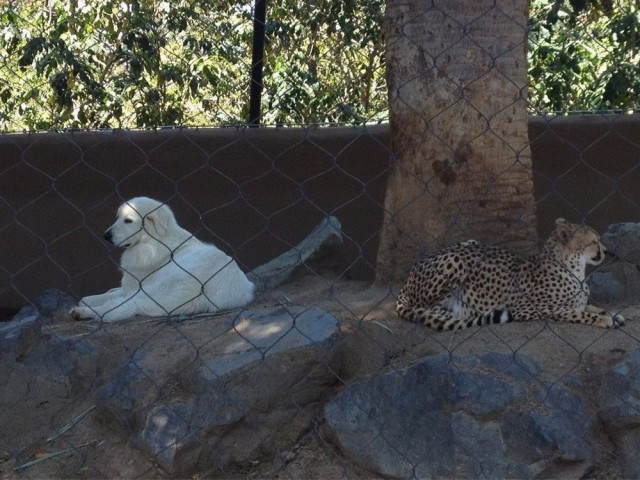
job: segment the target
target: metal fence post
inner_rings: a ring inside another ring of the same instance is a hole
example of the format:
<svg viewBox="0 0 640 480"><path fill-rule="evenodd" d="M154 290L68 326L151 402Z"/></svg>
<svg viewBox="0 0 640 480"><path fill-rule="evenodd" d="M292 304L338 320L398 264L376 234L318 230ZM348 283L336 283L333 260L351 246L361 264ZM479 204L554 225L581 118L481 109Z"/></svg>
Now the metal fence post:
<svg viewBox="0 0 640 480"><path fill-rule="evenodd" d="M252 57L251 74L249 124L252 126L260 126L263 62L266 14L266 6L267 0L255 0Z"/></svg>

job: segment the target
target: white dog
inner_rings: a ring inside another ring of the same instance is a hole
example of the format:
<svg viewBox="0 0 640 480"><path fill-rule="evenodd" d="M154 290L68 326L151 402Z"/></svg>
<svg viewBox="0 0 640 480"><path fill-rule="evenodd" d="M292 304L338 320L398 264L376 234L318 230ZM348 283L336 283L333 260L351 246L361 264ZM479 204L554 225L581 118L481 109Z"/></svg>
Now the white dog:
<svg viewBox="0 0 640 480"><path fill-rule="evenodd" d="M117 321L137 315L158 316L209 313L244 306L251 302L254 296L254 286L231 258L214 246L200 241L178 225L170 208L161 202L145 197L138 197L126 202L119 207L116 221L104 234L105 239L115 245L125 248L119 264L123 274L120 288L113 288L104 294L85 297L69 312L75 319L86 318L107 321Z"/></svg>

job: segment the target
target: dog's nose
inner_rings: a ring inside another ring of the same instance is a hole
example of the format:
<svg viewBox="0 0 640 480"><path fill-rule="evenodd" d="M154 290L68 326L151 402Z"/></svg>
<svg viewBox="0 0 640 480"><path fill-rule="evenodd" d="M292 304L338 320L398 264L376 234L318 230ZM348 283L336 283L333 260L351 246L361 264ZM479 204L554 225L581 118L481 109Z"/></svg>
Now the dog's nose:
<svg viewBox="0 0 640 480"><path fill-rule="evenodd" d="M112 233L110 229L106 231L105 231L104 235L104 239L109 242L112 243Z"/></svg>

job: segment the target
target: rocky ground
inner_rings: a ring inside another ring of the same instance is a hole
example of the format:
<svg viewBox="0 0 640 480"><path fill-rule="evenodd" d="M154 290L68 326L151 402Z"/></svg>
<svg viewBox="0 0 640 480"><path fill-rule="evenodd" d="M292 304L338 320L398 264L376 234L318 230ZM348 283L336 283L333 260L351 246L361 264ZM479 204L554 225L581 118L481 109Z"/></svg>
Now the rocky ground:
<svg viewBox="0 0 640 480"><path fill-rule="evenodd" d="M0 372L4 382L0 420L0 477L5 478L176 478L376 478L385 475L411 476L411 470L392 470L366 458L342 436L344 421L361 430L360 443L372 430L358 417L343 416L348 395L360 395L363 415L378 426L396 423L408 431L391 429L383 450L408 458L409 466L420 450L409 452L406 439L430 438L423 447L434 448L433 437L461 452L460 442L449 435L419 432L433 427L420 420L420 394L433 409L430 386L435 378L450 379L460 388L438 404L459 413L471 408L471 417L456 418L457 428L475 430L477 443L490 441L478 436L484 425L518 432L504 423L508 417L515 425L514 405L533 419L537 410L550 418L577 418L574 434L588 440L584 449L573 450L559 440L561 434L545 423L530 424L548 440L526 439L527 446L540 442L540 458L520 458L532 478L547 473L592 478L622 478L628 475L625 453L638 439L616 435L616 429L628 431L637 419L632 412L625 417L605 392L634 403L638 389L622 394L611 377L613 368L640 347L640 308L629 305L616 306L629 320L624 328L614 330L541 322L486 327L453 333L439 333L398 320L393 309L395 288L345 280L328 275L299 277L263 295L251 307L255 318L283 311L298 319L295 338L284 335L294 323L281 326L275 342L262 343L259 337L241 330L237 314L176 320L137 318L112 325L70 321L61 310L45 313L55 321L43 324L38 335L5 341ZM392 388L392 391L418 391L416 401L401 408L380 398L380 388L370 387L383 372L397 380L414 374L407 367L416 368L417 384ZM495 365L484 364L487 352L501 354L503 364L517 367L525 356L527 367L501 374ZM505 390L513 396L506 407L485 393ZM473 386L491 382L488 388L467 388L456 372L468 372ZM513 474L506 459L485 474ZM231 348L235 356L220 367L220 351ZM504 440L504 458L513 456L515 440ZM434 358L447 368L440 371L423 362ZM471 464L483 459L487 449L481 454L464 457ZM328 328L309 331L316 318ZM484 470L458 470L469 478ZM471 405L494 405L480 414ZM555 391L561 391L562 402L550 402ZM241 366L233 364L238 354L246 360ZM276 343L294 342L277 350ZM305 321L304 312L317 312ZM398 463L390 456L386 466ZM420 477L430 472L417 468ZM439 424L453 421L443 416ZM636 363L630 370L638 376ZM384 417L391 410L396 417ZM447 476L440 470L434 476Z"/></svg>
<svg viewBox="0 0 640 480"><path fill-rule="evenodd" d="M640 445L640 283L636 265L640 263L639 224L614 225L604 236L610 249L622 259L600 267L590 278L593 296L629 320L623 328L606 330L585 326L538 321L440 333L397 319L394 309L398 285L382 286L348 280L310 261L319 260L324 267L339 259L339 221L324 222L298 247L253 272L263 292L246 310L186 318L136 318L111 324L73 321L66 312L76 300L56 290L47 292L0 327L0 378L4 379L0 401L0 478L311 478L571 478L608 479L640 477L636 456Z"/></svg>

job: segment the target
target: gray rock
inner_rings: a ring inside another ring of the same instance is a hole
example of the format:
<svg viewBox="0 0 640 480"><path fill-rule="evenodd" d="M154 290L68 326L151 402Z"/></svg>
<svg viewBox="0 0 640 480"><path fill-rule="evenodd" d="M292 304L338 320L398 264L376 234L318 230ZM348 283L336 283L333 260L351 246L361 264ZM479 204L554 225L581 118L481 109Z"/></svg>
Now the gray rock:
<svg viewBox="0 0 640 480"><path fill-rule="evenodd" d="M30 353L33 348L42 340L42 325L54 323L62 319L67 322L66 312L74 303L73 297L56 289L48 289L36 299L34 306L26 306L19 310L10 321L0 325L0 355L7 355L12 357L16 360L21 360Z"/></svg>
<svg viewBox="0 0 640 480"><path fill-rule="evenodd" d="M613 272L620 269L620 265L616 264L615 268L611 265L607 267L608 271L596 271L589 275L586 280L590 289L591 297L597 302L607 304L611 304L624 299L628 296L627 289L617 278L621 276L621 272L617 273Z"/></svg>
<svg viewBox="0 0 640 480"><path fill-rule="evenodd" d="M0 356L6 355L18 361L23 359L30 352L40 339L42 322L40 317L37 311L31 307L25 307L16 314L12 320L0 325Z"/></svg>
<svg viewBox="0 0 640 480"><path fill-rule="evenodd" d="M3 378L3 405L9 406L16 402L33 402L33 398L40 398L44 404L50 398L65 399L76 398L95 386L99 372L98 353L88 341L77 339L72 340L51 336L38 335L38 341L31 346L27 354L18 358L19 361L6 361L11 359L0 353L0 378ZM0 348L4 348L8 345L0 339ZM33 328L38 329L39 325Z"/></svg>
<svg viewBox="0 0 640 480"><path fill-rule="evenodd" d="M631 430L612 435L617 448L616 454L620 456L622 461L624 478L632 479L636 479L640 478L640 464L638 460L638 452L640 452L640 429L636 428Z"/></svg>
<svg viewBox="0 0 640 480"><path fill-rule="evenodd" d="M133 430L136 426L136 413L140 410L154 401L158 396L160 389L150 375L145 373L138 365L144 354L138 351L132 360L117 371L117 373L110 377L98 392L96 400L96 404L110 413L116 421Z"/></svg>
<svg viewBox="0 0 640 480"><path fill-rule="evenodd" d="M53 323L58 317L62 318L69 306L73 301L72 297L52 288L39 296L34 305L23 307L9 322L0 325L0 359L7 357L18 362L0 362L0 366L19 372L22 377L19 383L37 385L38 394L67 398L84 391L94 385L99 372L98 352L90 341L77 338L54 335L44 333L42 328L44 324ZM4 372L0 371L0 378L10 378ZM9 389L15 388L16 384L5 386Z"/></svg>
<svg viewBox="0 0 640 480"><path fill-rule="evenodd" d="M206 380L211 380L251 363L259 361L266 357L289 350L320 344L336 334L338 326L336 318L321 309L289 309L281 308L267 313L247 312L228 335L215 340L209 356L204 358L200 373Z"/></svg>
<svg viewBox="0 0 640 480"><path fill-rule="evenodd" d="M637 267L640 263L640 223L620 223L610 225L608 229L601 237L603 244L607 247L608 251L614 255L614 259L600 266L588 276L587 281L591 291L592 298L598 303L614 303L638 298L640 294L640 272Z"/></svg>
<svg viewBox="0 0 640 480"><path fill-rule="evenodd" d="M331 436L343 453L361 467L385 476L397 478L526 478L558 476L564 474L579 477L592 466L590 417L581 400L562 386L543 388L538 376L541 369L529 358L522 355L511 356L492 353L479 357L456 355L441 355L430 357L403 371L396 371L375 377L364 383L352 385L325 406L325 416Z"/></svg>
<svg viewBox="0 0 640 480"><path fill-rule="evenodd" d="M640 223L627 222L614 224L609 225L608 229L601 237L602 242L607 248L611 252L628 261L636 264L640 263Z"/></svg>
<svg viewBox="0 0 640 480"><path fill-rule="evenodd" d="M61 338L54 336L49 336L38 344L24 360L24 365L42 377L47 376L46 381L58 384L63 388L66 396L73 397L85 391L95 385L99 370L98 350L87 340Z"/></svg>
<svg viewBox="0 0 640 480"><path fill-rule="evenodd" d="M614 366L605 376L599 392L599 403L600 407L599 416L603 423L605 429L616 445L623 460L624 476L628 478L640 478L640 464L637 458L637 454L640 449L640 348L629 355L622 361Z"/></svg>
<svg viewBox="0 0 640 480"><path fill-rule="evenodd" d="M98 412L107 421L128 428L138 446L156 459L162 467L172 474L180 474L233 461L246 461L258 449L263 452L270 447L261 443L264 436L257 436L255 444L231 442L237 429L246 429L249 424L275 429L281 424L274 411L297 411L320 397L336 378L324 364L338 334L338 323L335 317L319 309L280 308L269 312L251 312L225 318L209 319L206 324L196 323L192 331L188 325L164 329L137 351L131 361L108 380L98 394ZM309 419L295 428L303 429L308 426ZM294 440L300 431L290 433ZM217 447L222 441L227 447ZM296 414L288 413L290 419Z"/></svg>
<svg viewBox="0 0 640 480"><path fill-rule="evenodd" d="M198 433L203 427L193 422L193 404L175 404L171 405L161 405L152 409L148 414L146 423L137 442L155 453L155 457L160 465L169 466L174 464L177 456L181 454L185 463L186 457L190 457L188 463L195 463L197 459L197 451L195 456L189 455L194 449L185 449L185 446L191 445L194 438L198 438Z"/></svg>
<svg viewBox="0 0 640 480"><path fill-rule="evenodd" d="M335 216L329 216L322 220L306 238L295 247L263 265L256 268L247 274L248 278L255 284L258 292L274 288L286 281L296 269L310 262L317 256L326 256L327 252L334 253L340 252L343 247L342 242L341 223ZM313 269L317 273L318 269Z"/></svg>
<svg viewBox="0 0 640 480"><path fill-rule="evenodd" d="M77 302L71 295L56 289L48 289L38 296L35 302L35 306L42 317L43 324L57 323L61 321L65 322L68 321L67 313Z"/></svg>
<svg viewBox="0 0 640 480"><path fill-rule="evenodd" d="M153 456L163 468L172 473L192 471L197 465L210 469L214 457L201 458L203 449L208 448L212 449L217 445L223 435L228 435L230 429L248 415L252 406L252 400L241 395L242 389L202 390L187 403L176 403L162 404L152 408L146 414L144 424L140 430L135 433L134 438L139 447Z"/></svg>
<svg viewBox="0 0 640 480"><path fill-rule="evenodd" d="M18 322L26 318L37 316L39 313L37 309L31 306L24 306L12 317L11 322Z"/></svg>

